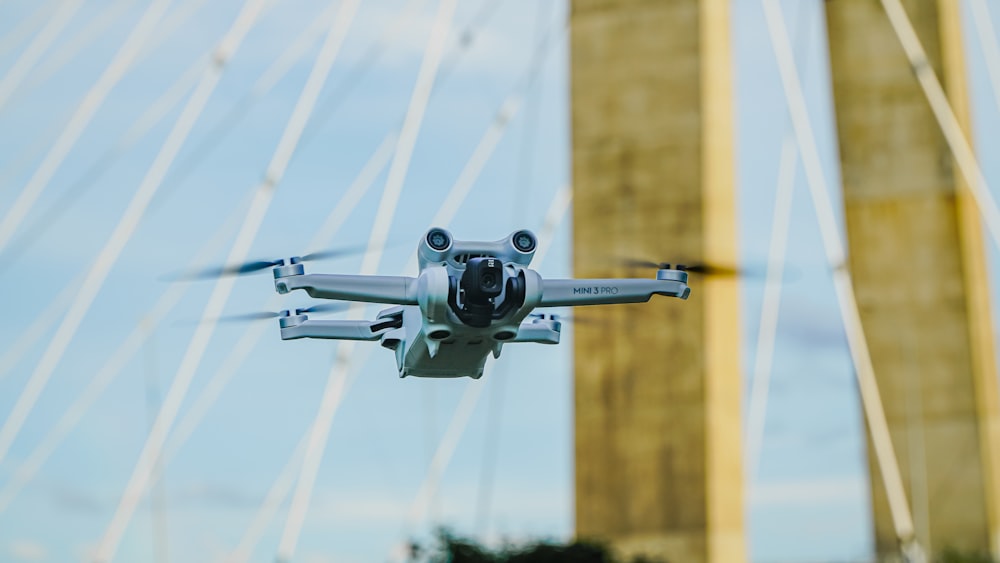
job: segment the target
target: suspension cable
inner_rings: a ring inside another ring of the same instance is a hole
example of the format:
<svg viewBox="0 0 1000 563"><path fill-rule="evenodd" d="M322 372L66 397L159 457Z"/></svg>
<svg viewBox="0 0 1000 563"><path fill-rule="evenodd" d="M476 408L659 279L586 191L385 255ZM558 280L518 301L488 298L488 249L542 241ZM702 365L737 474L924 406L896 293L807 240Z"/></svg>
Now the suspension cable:
<svg viewBox="0 0 1000 563"><path fill-rule="evenodd" d="M5 456L34 405L74 337L84 318L125 246L139 224L148 204L212 94L228 61L259 14L263 0L248 0L232 27L216 48L213 65L207 69L195 91L189 99L111 235L92 264L74 300L52 339L48 348L32 374L4 424L0 429L0 461Z"/></svg>
<svg viewBox="0 0 1000 563"><path fill-rule="evenodd" d="M137 118L129 128L118 140L87 168L85 172L27 227L21 233L11 245L1 251L0 272L6 271L22 256L51 228L59 224L59 218L66 212L97 183L107 170L142 139L172 110L176 107L195 85L210 59L208 55L200 58Z"/></svg>
<svg viewBox="0 0 1000 563"><path fill-rule="evenodd" d="M997 109L1000 110L1000 50L990 11L985 0L969 0L973 13L973 20L980 46L983 52L994 98Z"/></svg>
<svg viewBox="0 0 1000 563"><path fill-rule="evenodd" d="M149 133L181 100L197 81L199 76L211 59L211 53L207 53L192 64L174 84L147 108L126 132L121 135L118 140L87 168L85 172L46 209L3 253L0 262L0 273L9 268L22 256L52 227L59 224L59 218L90 190L111 167ZM330 4L314 21L307 32L299 35L265 72L251 90L260 96L272 88L279 77L284 75L325 30L335 13L336 4ZM168 174L146 212L152 214L177 184L175 180L179 172L189 160L182 159ZM204 141L191 152L195 155L206 155L213 147L204 148ZM273 0L265 6L273 6Z"/></svg>
<svg viewBox="0 0 1000 563"><path fill-rule="evenodd" d="M6 57L9 53L27 39L37 27L44 25L47 16L52 12L53 8L52 4L60 4L71 0L63 0L59 3L50 0L47 2L39 2L34 12L24 18L12 29L0 38L0 58Z"/></svg>
<svg viewBox="0 0 1000 563"><path fill-rule="evenodd" d="M78 277L70 282L48 305L20 335L14 340L9 348L0 358L0 381L17 365L20 360L48 331L69 304L73 295L73 291L79 284L82 278Z"/></svg>
<svg viewBox="0 0 1000 563"><path fill-rule="evenodd" d="M192 434L219 397L229 381L256 347L266 329L271 328L262 322L248 328L204 387L171 434L163 452L164 464L169 462ZM394 148L396 136L390 133L381 143L315 235L307 247L315 251L328 247L343 224L388 164ZM275 294L270 297L264 310L271 311L279 307L281 297Z"/></svg>
<svg viewBox="0 0 1000 563"><path fill-rule="evenodd" d="M129 0L117 0L96 16L86 23L86 27L69 37L49 54L34 70L31 76L25 80L23 84L11 98L15 100L31 93L37 87L46 81L82 52L95 41L105 36L109 28L123 15L133 2Z"/></svg>
<svg viewBox="0 0 1000 563"><path fill-rule="evenodd" d="M82 0L69 0L59 6L54 15L36 36L22 52L13 64L0 79L0 112L16 88L23 83L24 78L38 60L58 37L65 27L77 13L82 4Z"/></svg>
<svg viewBox="0 0 1000 563"><path fill-rule="evenodd" d="M61 165L112 89L123 76L151 31L160 20L167 8L173 0L153 0L118 51L113 59L81 102L68 123L4 217L0 221L0 251L4 248L37 199L50 182L56 171Z"/></svg>
<svg viewBox="0 0 1000 563"><path fill-rule="evenodd" d="M409 509L401 535L402 539L408 537L410 531L416 527L425 513L463 433L481 395L484 385L481 381L469 381L446 430L441 439L422 483ZM547 211L542 228L539 234L539 244L533 260L533 265L537 268L543 265L556 230L571 204L572 192L569 186L564 186L556 191ZM491 360L484 371L484 378L489 376L495 365ZM398 547L394 545L390 558L399 556Z"/></svg>
<svg viewBox="0 0 1000 563"><path fill-rule="evenodd" d="M780 308L785 259L798 153L793 131L789 128L784 139L780 156L767 269L761 313L759 321L754 369L750 385L745 434L745 473L747 481L752 489L758 474L764 438L773 365L773 357ZM807 20L809 11L800 6L798 13L798 29L794 42L802 44L801 34L810 39L814 34L811 25ZM797 53L804 54L809 52L804 48L800 48Z"/></svg>
<svg viewBox="0 0 1000 563"><path fill-rule="evenodd" d="M762 308L759 325L754 367L748 409L746 437L746 472L751 485L755 482L759 467L766 420L769 387L773 365L773 356L781 299L782 283L791 212L797 156L797 149L793 139L785 138L781 153L767 269Z"/></svg>
<svg viewBox="0 0 1000 563"><path fill-rule="evenodd" d="M369 239L368 250L360 269L360 275L374 275L378 270L389 231L400 197L401 191L424 116L434 80L440 64L457 0L441 0L438 8L401 131L394 156ZM289 561L294 553L309 504L334 414L344 393L355 342L346 340L338 346L336 359L330 372L319 410L312 426L299 477L277 552L277 561ZM354 303L346 315L350 319L360 319L365 309L365 304Z"/></svg>
<svg viewBox="0 0 1000 563"><path fill-rule="evenodd" d="M163 454L165 460L169 462L190 436L226 386L264 334L264 326L260 325L247 330L206 385L171 435ZM344 222L353 212L354 207L364 195L387 164L397 141L398 131L388 133L355 180L308 245L311 250L321 250L328 246ZM272 310L280 306L280 296L274 295L269 300L264 310ZM446 199L460 197L456 183ZM410 10L404 9L398 22L404 22ZM303 135L303 144L308 137L308 131Z"/></svg>
<svg viewBox="0 0 1000 563"><path fill-rule="evenodd" d="M182 282L173 282L141 319L138 330L131 331L126 338L105 361L96 374L54 425L15 470L13 475L0 490L0 514L6 509L25 485L31 482L49 458L78 424L80 420L134 357L145 343L148 337L180 301L190 284ZM213 255L222 249L225 242L236 230L238 219L242 217L249 203L248 199L235 207L228 219L201 248L188 265L193 269L203 267Z"/></svg>
<svg viewBox="0 0 1000 563"><path fill-rule="evenodd" d="M263 335L263 326L247 331L223 362L222 367L214 374L170 436L162 455L164 465L170 461L191 435L232 377ZM374 178L383 167L389 155L386 151L395 144L396 135L394 131L388 135L352 186L314 238L311 247L315 249L323 248L333 236ZM243 548L236 551L243 554L248 546L255 546L262 531L251 525L242 542ZM264 506L257 516L269 522L273 510ZM370 351L366 349L355 357L355 365L358 369ZM447 199L451 200L458 196L461 183L455 183ZM278 296L273 296L267 305L268 310L278 307ZM288 490L276 484L272 490ZM467 46L467 42L460 44L463 51Z"/></svg>
<svg viewBox="0 0 1000 563"><path fill-rule="evenodd" d="M489 140L495 134L494 129L497 121L508 122L514 115L500 110L493 124L486 132L464 168L443 201L448 202L460 201L466 198L469 192L467 184L474 183L477 176L482 170L482 165L470 166L469 162L478 161L483 157L474 155L484 152ZM237 561L242 561L257 543L264 529L264 524L272 518L278 503L282 502L284 496L276 501L269 492L268 499L258 512L254 522L263 520L245 534L241 544L243 548L237 550L239 555L231 556ZM342 368L346 373L343 383L338 383L341 398L351 386L365 360L372 350L368 346L354 351L350 359L349 365L341 364ZM459 206L452 205L446 210L439 210L432 225L449 224ZM272 487L270 491L286 491L283 495L288 495L287 473L294 470L287 465ZM329 412L325 415L331 420L338 409L340 401L328 403ZM312 434L312 426L306 431L304 439ZM501 108L508 108L512 105L506 100ZM403 271L405 275L411 269L408 265ZM464 42L460 45L463 49L468 45Z"/></svg>
<svg viewBox="0 0 1000 563"><path fill-rule="evenodd" d="M224 307L234 283L232 278L220 278L216 283L202 316L202 320L196 329L172 383L148 440L145 445L113 518L98 548L96 560L104 563L112 558L133 512L150 480L152 469L213 333L217 318ZM339 13L327 36L265 173L264 178L255 191L250 208L227 259L228 265L244 261L269 206L277 187L282 179L320 92L349 30L358 6L358 0L343 0Z"/></svg>
<svg viewBox="0 0 1000 563"><path fill-rule="evenodd" d="M899 40L949 147L982 216L984 222L996 245L1000 248L1000 212L970 143L963 130L942 86L931 65L920 41L905 10L899 0L881 0L882 5Z"/></svg>
<svg viewBox="0 0 1000 563"><path fill-rule="evenodd" d="M865 338L843 246L838 229L810 119L787 33L779 0L762 0L772 46L777 62L797 142L800 148L811 198L816 212L827 260L832 270L834 286L854 365L862 403L868 425L872 446L885 488L895 531L905 552L918 561L924 561L923 553L916 540L912 517L889 432L870 355Z"/></svg>
<svg viewBox="0 0 1000 563"><path fill-rule="evenodd" d="M14 497L34 476L96 400L133 357L145 341L177 303L190 284L176 281L143 318L142 330L133 332L99 370L97 375L67 410L56 425L15 471L15 475L0 492L0 513L6 508ZM263 323L250 328L232 349L177 425L165 445L161 460L162 466L166 466L192 434L235 372L256 345L266 328ZM395 136L390 134L382 143L331 213L308 248L320 249L328 245L341 225L373 183L375 178L387 164ZM236 221L245 214L248 200L236 208L226 223L210 240L189 265L189 269L199 269L218 250L237 226ZM273 310L278 306L278 296L273 296L266 309Z"/></svg>

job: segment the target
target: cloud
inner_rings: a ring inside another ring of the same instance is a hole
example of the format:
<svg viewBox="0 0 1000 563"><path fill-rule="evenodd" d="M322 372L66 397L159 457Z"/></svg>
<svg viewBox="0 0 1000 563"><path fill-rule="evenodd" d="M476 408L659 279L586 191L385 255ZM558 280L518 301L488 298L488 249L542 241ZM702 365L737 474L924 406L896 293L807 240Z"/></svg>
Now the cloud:
<svg viewBox="0 0 1000 563"><path fill-rule="evenodd" d="M818 479L806 481L792 481L765 483L751 486L749 492L750 503L759 506L788 505L812 505L822 503L853 503L865 501L868 497L868 485L864 476Z"/></svg>
<svg viewBox="0 0 1000 563"><path fill-rule="evenodd" d="M79 489L63 485L53 487L50 493L53 502L57 508L68 511L93 514L101 511L105 503L93 495Z"/></svg>
<svg viewBox="0 0 1000 563"><path fill-rule="evenodd" d="M44 546L35 541L24 539L11 541L7 550L10 556L19 561L40 561L46 559L48 551Z"/></svg>
<svg viewBox="0 0 1000 563"><path fill-rule="evenodd" d="M192 501L198 504L206 504L236 510L254 510L262 503L263 499L261 495L248 492L234 485L215 482L200 482L184 488L173 495L174 499L181 502Z"/></svg>

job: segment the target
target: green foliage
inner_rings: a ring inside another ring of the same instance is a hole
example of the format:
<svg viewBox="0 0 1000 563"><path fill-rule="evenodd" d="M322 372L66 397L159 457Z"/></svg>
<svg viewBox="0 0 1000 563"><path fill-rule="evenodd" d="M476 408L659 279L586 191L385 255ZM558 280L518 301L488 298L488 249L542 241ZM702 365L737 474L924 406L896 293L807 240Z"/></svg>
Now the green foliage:
<svg viewBox="0 0 1000 563"><path fill-rule="evenodd" d="M649 559L637 558L627 562L616 560L606 546L596 543L576 541L567 544L545 541L522 545L505 545L495 550L480 545L473 540L456 536L447 530L443 529L438 531L435 543L427 548L416 544L411 544L411 561L415 563L596 563L658 563Z"/></svg>
<svg viewBox="0 0 1000 563"><path fill-rule="evenodd" d="M962 551L949 547L942 551L935 559L936 563L995 563L995 561L989 554L981 552Z"/></svg>

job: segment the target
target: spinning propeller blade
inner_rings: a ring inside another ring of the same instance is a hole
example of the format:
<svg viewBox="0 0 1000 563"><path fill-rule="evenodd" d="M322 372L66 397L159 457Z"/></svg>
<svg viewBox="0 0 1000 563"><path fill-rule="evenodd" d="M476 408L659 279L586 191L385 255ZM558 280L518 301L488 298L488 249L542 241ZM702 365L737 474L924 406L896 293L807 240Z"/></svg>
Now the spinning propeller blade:
<svg viewBox="0 0 1000 563"><path fill-rule="evenodd" d="M747 272L736 267L719 265L701 262L693 262L689 263L679 263L673 266L676 269L685 271L696 274L712 276L746 276ZM624 258L619 260L623 266L634 268L643 268L670 269L671 264L664 262L656 262L642 259L628 258Z"/></svg>
<svg viewBox="0 0 1000 563"><path fill-rule="evenodd" d="M301 256L301 260L306 261L310 261L327 259L359 254L364 253L367 249L367 245L362 246L356 246L337 249L330 249L318 251Z"/></svg>
<svg viewBox="0 0 1000 563"><path fill-rule="evenodd" d="M254 273L265 270L281 264L282 260L258 260L234 265L218 266L197 270L165 275L162 279L169 281L194 281ZM299 260L303 262L361 254L366 250L366 246L353 246L336 249L323 250L300 256Z"/></svg>
<svg viewBox="0 0 1000 563"><path fill-rule="evenodd" d="M238 322L248 322L278 318L282 315L277 312L256 312L250 313L221 316L214 320L221 323ZM337 302L335 303L323 303L308 307L294 310L296 314L319 312L338 312L347 310L350 305L346 303ZM197 324L197 321L190 321L182 324Z"/></svg>

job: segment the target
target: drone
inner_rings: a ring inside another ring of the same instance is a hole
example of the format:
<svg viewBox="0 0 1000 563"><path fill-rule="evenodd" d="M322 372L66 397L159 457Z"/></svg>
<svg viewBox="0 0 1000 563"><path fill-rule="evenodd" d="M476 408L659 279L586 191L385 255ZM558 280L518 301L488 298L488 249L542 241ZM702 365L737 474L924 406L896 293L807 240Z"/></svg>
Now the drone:
<svg viewBox="0 0 1000 563"><path fill-rule="evenodd" d="M681 265L672 270L669 264L658 264L655 279L544 279L529 266L537 247L537 238L530 230L519 230L496 242L458 241L444 228L431 228L417 246L419 273L416 277L371 275L307 274L303 262L309 257L293 257L272 262L275 291L282 295L300 289L313 298L392 305L369 320L318 320L309 318L310 309L284 310L277 314L282 340L317 339L375 341L394 352L399 376L435 378L482 377L488 354L498 359L505 344L534 343L554 345L560 343L561 323L555 315L534 313L535 309L648 302L654 294L683 299L689 298L688 273Z"/></svg>

